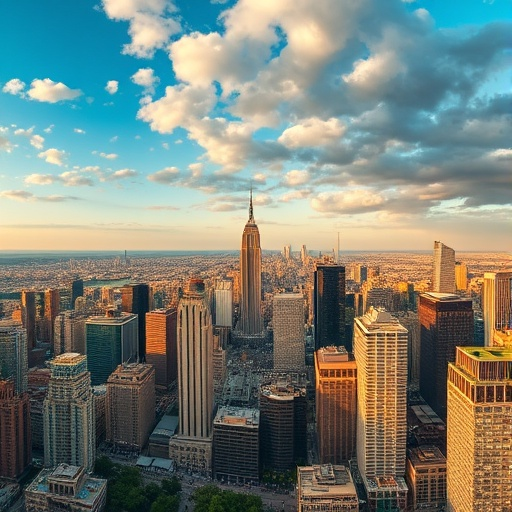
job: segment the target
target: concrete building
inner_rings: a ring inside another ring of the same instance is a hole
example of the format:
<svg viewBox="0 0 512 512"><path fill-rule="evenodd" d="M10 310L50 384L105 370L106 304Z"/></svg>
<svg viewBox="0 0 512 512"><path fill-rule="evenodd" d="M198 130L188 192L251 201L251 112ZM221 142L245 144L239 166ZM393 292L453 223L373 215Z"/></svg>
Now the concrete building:
<svg viewBox="0 0 512 512"><path fill-rule="evenodd" d="M73 310L62 312L55 317L54 325L53 352L54 356L69 352L75 352L85 354L86 350L85 327L86 315Z"/></svg>
<svg viewBox="0 0 512 512"><path fill-rule="evenodd" d="M446 399L447 387L446 382L448 363L455 359L455 346L468 346L473 344L474 326L472 303L471 299L462 299L454 294L428 292L420 295L418 314L419 314L421 347L420 368L420 394L442 419L446 421Z"/></svg>
<svg viewBox="0 0 512 512"><path fill-rule="evenodd" d="M211 447L212 439L213 407L214 390L213 385L213 339L211 315L206 298L204 281L198 279L191 279L178 306L178 377L179 433L170 442L170 458L174 459L179 467L210 474L211 469L212 451Z"/></svg>
<svg viewBox="0 0 512 512"><path fill-rule="evenodd" d="M106 436L107 441L124 446L132 450L139 451L144 447L155 424L155 370L151 365L134 363L121 365L112 373L107 382L106 411L106 425L107 429Z"/></svg>
<svg viewBox="0 0 512 512"><path fill-rule="evenodd" d="M323 464L325 465L302 466L297 468L297 508L298 512L359 512L359 500L351 474L347 467L340 465Z"/></svg>
<svg viewBox="0 0 512 512"><path fill-rule="evenodd" d="M27 390L28 378L28 362L27 339L27 332L25 328L17 322L10 320L0 320L0 379L13 379L16 393L22 393Z"/></svg>
<svg viewBox="0 0 512 512"><path fill-rule="evenodd" d="M484 277L482 293L482 308L484 324L484 342L485 346L492 346L493 342L494 331L506 331L512 329L512 270L499 272L488 272L484 273Z"/></svg>
<svg viewBox="0 0 512 512"><path fill-rule="evenodd" d="M219 280L215 286L215 312L214 325L222 327L232 327L233 323L233 281L229 280Z"/></svg>
<svg viewBox="0 0 512 512"><path fill-rule="evenodd" d="M100 385L92 387L94 406L95 426L96 446L99 446L106 438L106 405L107 389L106 385Z"/></svg>
<svg viewBox="0 0 512 512"><path fill-rule="evenodd" d="M258 482L260 477L259 436L260 411L256 409L250 409L230 407L220 407L214 420L213 429L213 477L218 480L241 483L247 483Z"/></svg>
<svg viewBox="0 0 512 512"><path fill-rule="evenodd" d="M87 475L83 467L65 464L60 464L56 467L42 470L25 491L25 506L27 512L54 512L58 511L81 512L102 512L105 508L106 500L107 480L94 478Z"/></svg>
<svg viewBox="0 0 512 512"><path fill-rule="evenodd" d="M406 459L407 419L407 355L408 333L398 320L385 311L370 308L366 314L355 319L354 330L354 353L358 368L357 413L357 459L359 469L373 509L384 506L401 506L407 496L407 488L404 479Z"/></svg>
<svg viewBox="0 0 512 512"><path fill-rule="evenodd" d="M15 479L22 475L32 461L30 406L28 394L26 393L16 394L15 389L14 380L11 379L7 380L0 380L0 477Z"/></svg>
<svg viewBox="0 0 512 512"><path fill-rule="evenodd" d="M352 345L351 340L346 340L345 335L345 267L338 265L323 265L317 264L314 274L314 319L315 351L323 347L335 345L335 346L344 345L348 351L352 351Z"/></svg>
<svg viewBox="0 0 512 512"><path fill-rule="evenodd" d="M491 512L512 510L512 349L506 348L456 347L455 363L449 363L448 371L447 473L447 491L448 511L453 512Z"/></svg>
<svg viewBox="0 0 512 512"><path fill-rule="evenodd" d="M421 510L427 512L437 511L446 507L446 459L438 447L426 445L413 448L408 451L406 477L406 481L409 488L409 503L413 510Z"/></svg>
<svg viewBox="0 0 512 512"><path fill-rule="evenodd" d="M21 301L22 323L27 332L27 342L28 350L32 350L36 345L36 302L35 291L27 290L22 290L21 295Z"/></svg>
<svg viewBox="0 0 512 512"><path fill-rule="evenodd" d="M153 365L155 369L155 381L157 386L167 389L172 382L176 381L177 377L177 343L176 339L177 325L177 311L175 307L155 310L146 313L146 363Z"/></svg>
<svg viewBox="0 0 512 512"><path fill-rule="evenodd" d="M455 291L455 251L451 248L438 241L434 241L433 268L433 273L431 291L438 293L446 293L453 294Z"/></svg>
<svg viewBox="0 0 512 512"><path fill-rule="evenodd" d="M84 466L89 473L93 469L95 457L95 429L93 397L91 387L90 374L87 370L87 356L75 353L66 353L58 356L49 362L51 373L49 384L48 393L43 405L44 437L44 459L46 467L51 467L63 463Z"/></svg>
<svg viewBox="0 0 512 512"><path fill-rule="evenodd" d="M263 330L263 321L261 311L261 298L262 294L261 283L261 258L260 235L253 215L252 190L251 191L249 214L249 218L245 226L242 237L240 260L240 290L241 294L240 301L240 314L237 329L242 335L253 335L260 334Z"/></svg>
<svg viewBox="0 0 512 512"><path fill-rule="evenodd" d="M146 350L146 314L150 309L149 305L150 301L149 285L145 284L129 284L121 287L122 301L122 311L125 312L135 314L138 316L138 355L141 361L144 361Z"/></svg>
<svg viewBox="0 0 512 512"><path fill-rule="evenodd" d="M53 341L54 331L54 324L56 316L60 313L60 291L57 289L47 289L44 293L44 318L46 322L47 331L44 337L44 341L51 343Z"/></svg>
<svg viewBox="0 0 512 512"><path fill-rule="evenodd" d="M303 296L299 293L281 293L274 296L273 303L273 327L274 349L274 369L280 370L303 371L305 367L305 305Z"/></svg>
<svg viewBox="0 0 512 512"><path fill-rule="evenodd" d="M455 262L455 283L457 291L466 291L468 286L468 272L466 263L462 262Z"/></svg>
<svg viewBox="0 0 512 512"><path fill-rule="evenodd" d="M121 313L108 309L105 316L97 316L88 318L86 322L86 347L88 367L91 374L91 381L94 386L106 383L108 378L118 365L122 363L133 363L138 361L138 319L137 314Z"/></svg>
<svg viewBox="0 0 512 512"><path fill-rule="evenodd" d="M328 347L322 348L315 352L316 412L319 458L321 464L339 464L355 458L356 440L357 405L357 366L353 356L346 351L345 347Z"/></svg>

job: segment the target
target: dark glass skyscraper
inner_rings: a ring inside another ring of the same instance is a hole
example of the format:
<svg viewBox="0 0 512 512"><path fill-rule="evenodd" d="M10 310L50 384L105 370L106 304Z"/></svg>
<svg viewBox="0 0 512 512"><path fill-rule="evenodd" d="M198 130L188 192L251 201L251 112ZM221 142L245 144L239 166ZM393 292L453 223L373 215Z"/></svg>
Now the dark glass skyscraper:
<svg viewBox="0 0 512 512"><path fill-rule="evenodd" d="M344 345L349 352L352 352L352 340L346 340L345 333L345 267L338 265L317 265L314 275L314 316L315 338L315 351L323 347Z"/></svg>
<svg viewBox="0 0 512 512"><path fill-rule="evenodd" d="M252 191L251 192L249 214L249 219L245 226L242 237L240 264L241 280L240 318L239 319L238 330L243 334L249 335L258 334L263 331L263 323L261 313L261 252L259 231L253 216Z"/></svg>
<svg viewBox="0 0 512 512"><path fill-rule="evenodd" d="M139 347L138 349L140 361L144 361L146 352L146 314L149 310L149 285L145 284L130 284L124 286L121 288L122 296L122 311L124 312L133 313L138 315L138 330Z"/></svg>

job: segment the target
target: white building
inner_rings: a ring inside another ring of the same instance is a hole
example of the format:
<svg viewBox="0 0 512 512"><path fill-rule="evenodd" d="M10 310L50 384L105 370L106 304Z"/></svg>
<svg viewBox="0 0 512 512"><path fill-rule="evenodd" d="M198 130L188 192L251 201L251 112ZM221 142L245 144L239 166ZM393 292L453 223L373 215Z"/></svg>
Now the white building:
<svg viewBox="0 0 512 512"><path fill-rule="evenodd" d="M455 251L451 248L438 241L434 241L434 251L433 274L431 291L442 293L455 293Z"/></svg>

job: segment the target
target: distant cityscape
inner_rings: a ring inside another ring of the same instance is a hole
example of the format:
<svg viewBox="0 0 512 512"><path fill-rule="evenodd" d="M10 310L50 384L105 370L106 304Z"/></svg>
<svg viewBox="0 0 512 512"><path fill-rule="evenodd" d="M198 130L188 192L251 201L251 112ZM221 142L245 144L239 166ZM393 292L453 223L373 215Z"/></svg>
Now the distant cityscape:
<svg viewBox="0 0 512 512"><path fill-rule="evenodd" d="M0 254L0 511L217 511L228 510L306 512L402 511L503 512L512 510L512 257L509 253L457 252L443 242L433 241L433 252L372 252L320 251L283 244L282 252L262 250L251 194L248 219L242 230L241 251L173 252L4 252Z"/></svg>

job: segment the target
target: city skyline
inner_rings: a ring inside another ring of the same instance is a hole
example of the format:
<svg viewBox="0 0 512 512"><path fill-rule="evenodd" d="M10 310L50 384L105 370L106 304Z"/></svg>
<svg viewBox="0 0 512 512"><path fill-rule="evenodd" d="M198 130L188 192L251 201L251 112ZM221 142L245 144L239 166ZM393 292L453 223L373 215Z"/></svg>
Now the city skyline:
<svg viewBox="0 0 512 512"><path fill-rule="evenodd" d="M441 240L457 251L506 250L503 234L510 227L510 188L510 59L506 56L512 19L506 0L464 2L456 0L448 6L429 0L407 0L352 2L333 0L324 5L314 1L263 3L251 0L198 2L178 0L89 0L73 4L59 0L48 6L23 0L0 5L0 43L6 50L0 59L0 208L8 213L0 230L4 250L127 250L237 249L251 183L263 249L335 246L338 231L342 250L430 249L434 240Z"/></svg>

